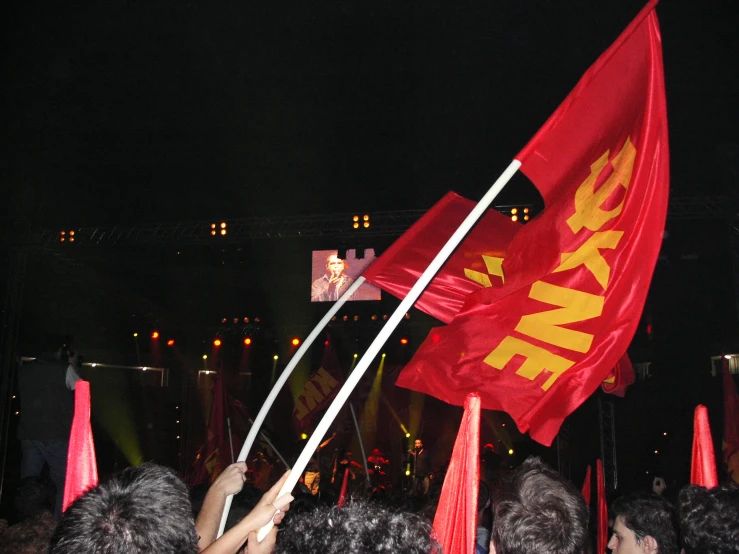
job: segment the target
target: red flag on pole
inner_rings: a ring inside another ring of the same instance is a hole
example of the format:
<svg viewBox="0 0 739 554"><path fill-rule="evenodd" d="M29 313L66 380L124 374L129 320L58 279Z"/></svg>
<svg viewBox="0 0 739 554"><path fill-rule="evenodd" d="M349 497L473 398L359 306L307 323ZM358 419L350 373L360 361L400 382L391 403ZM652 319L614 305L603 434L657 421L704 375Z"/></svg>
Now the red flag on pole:
<svg viewBox="0 0 739 554"><path fill-rule="evenodd" d="M479 444L481 404L479 395L469 393L464 404L464 412L447 471L433 524L433 528L444 553L451 554L468 554L475 551L477 521L477 501L479 486Z"/></svg>
<svg viewBox="0 0 739 554"><path fill-rule="evenodd" d="M506 284L472 292L449 326L435 328L400 375L397 384L461 406L468 392L479 392L483 408L508 411L520 429L542 444L550 445L565 417L594 392L625 352L636 329L662 241L667 206L669 169L666 113L660 37L654 6L651 1L615 42L586 73L569 96L519 155L523 171L541 191L548 207L529 224L521 228L509 246L503 264Z"/></svg>
<svg viewBox="0 0 739 554"><path fill-rule="evenodd" d="M601 388L605 393L612 394L620 397L624 397L628 387L635 382L635 375L633 366L627 353L624 354L601 384Z"/></svg>
<svg viewBox="0 0 739 554"><path fill-rule="evenodd" d="M598 510L597 533L597 554L606 554L606 550L608 541L608 513L605 490L605 484L602 461L598 458L597 463L597 482Z"/></svg>
<svg viewBox="0 0 739 554"><path fill-rule="evenodd" d="M90 392L90 383L83 380L77 380L75 387L75 405L68 450L66 475L63 499L62 512L66 510L76 499L98 484L98 476L95 450L90 420L91 403Z"/></svg>
<svg viewBox="0 0 739 554"><path fill-rule="evenodd" d="M729 370L727 360L723 357L723 387L724 409L724 429L722 445L723 460L728 474L734 481L739 483L739 395L736 390L732 375Z"/></svg>
<svg viewBox="0 0 739 554"><path fill-rule="evenodd" d="M502 264L508 245L522 225L494 210L488 210L436 275L413 306L448 324L462 306L467 295L484 287L500 287L504 282ZM362 275L369 281L383 290L403 299L431 261L474 207L475 203L450 191L383 253Z"/></svg>
<svg viewBox="0 0 739 554"><path fill-rule="evenodd" d="M691 478L691 484L698 485L708 488L714 487L718 485L717 471L712 438L707 409L704 405L700 405L696 407L694 414L694 433L692 449Z"/></svg>
<svg viewBox="0 0 739 554"><path fill-rule="evenodd" d="M590 508L591 492L591 467L589 464L587 467L582 489L582 493L585 500L586 505Z"/></svg>
<svg viewBox="0 0 739 554"><path fill-rule="evenodd" d="M344 471L343 479L337 504L338 507L342 507L346 503L348 483L350 478L350 470L348 466Z"/></svg>
<svg viewBox="0 0 739 554"><path fill-rule="evenodd" d="M293 412L293 425L299 431L311 430L313 417L318 414L329 405L330 401L334 398L341 387L342 381L341 372L338 358L332 344L328 343L325 348L320 368L311 374L295 401L295 406Z"/></svg>

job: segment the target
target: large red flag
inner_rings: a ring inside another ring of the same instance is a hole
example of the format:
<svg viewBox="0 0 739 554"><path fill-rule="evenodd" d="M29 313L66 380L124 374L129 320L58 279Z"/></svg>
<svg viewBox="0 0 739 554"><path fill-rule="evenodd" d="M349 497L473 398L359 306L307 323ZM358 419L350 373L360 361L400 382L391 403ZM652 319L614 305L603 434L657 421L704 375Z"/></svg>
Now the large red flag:
<svg viewBox="0 0 739 554"><path fill-rule="evenodd" d="M90 383L79 379L75 386L75 405L67 457L67 466L62 508L63 512L79 497L98 484L98 475L95 450L90 420L91 403L90 396Z"/></svg>
<svg viewBox="0 0 739 554"><path fill-rule="evenodd" d="M503 282L502 262L509 244L521 225L495 210L488 210L431 281L413 306L448 324L462 306L467 295L484 287L502 286ZM362 275L368 280L383 290L400 298L404 298L426 268L474 207L475 203L450 191L383 253Z"/></svg>
<svg viewBox="0 0 739 554"><path fill-rule="evenodd" d="M727 360L723 358L723 387L724 409L724 429L722 445L723 460L728 474L734 481L739 483L739 395L736 390L732 375L729 370Z"/></svg>
<svg viewBox="0 0 739 554"><path fill-rule="evenodd" d="M523 171L541 191L547 205L544 211L516 234L508 249L503 266L506 282L502 287L489 287L470 294L450 325L434 329L398 379L398 385L432 395L460 406L468 392L480 392L483 408L508 411L522 432L549 446L566 416L594 392L625 352L636 329L661 244L667 206L669 169L666 112L660 36L654 6L651 1L617 40L586 73L569 96L519 155Z"/></svg>
<svg viewBox="0 0 739 554"><path fill-rule="evenodd" d="M708 488L716 487L718 484L716 462L713 445L713 440L708 417L708 411L705 406L701 405L696 407L694 414L694 432L692 449L691 472L690 484L699 485Z"/></svg>
<svg viewBox="0 0 739 554"><path fill-rule="evenodd" d="M479 447L481 403L478 395L469 393L464 404L464 412L442 488L441 494L433 523L433 529L444 553L451 554L468 554L475 551L475 545L477 525L477 503L480 474L480 459Z"/></svg>

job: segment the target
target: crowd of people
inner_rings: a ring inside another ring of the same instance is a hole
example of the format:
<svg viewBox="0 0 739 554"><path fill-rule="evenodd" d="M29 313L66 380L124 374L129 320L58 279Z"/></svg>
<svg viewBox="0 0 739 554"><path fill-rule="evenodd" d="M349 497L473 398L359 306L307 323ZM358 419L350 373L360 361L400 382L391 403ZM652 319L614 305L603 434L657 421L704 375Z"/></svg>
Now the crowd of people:
<svg viewBox="0 0 739 554"><path fill-rule="evenodd" d="M70 505L58 521L53 516L55 501L53 481L38 477L26 477L16 492L15 504L18 522L0 532L0 553L102 554L137 553L275 554L391 553L442 553L431 525L433 506L425 507L389 497L350 499L344 506L323 503L309 492L277 498L287 473L264 494L246 482L247 466L243 463L232 464L213 482L201 503L194 507L188 487L171 469L150 463L127 469L94 487ZM477 554L581 554L596 552L589 524L590 514L580 490L537 458L531 457L490 486L481 480L478 507ZM616 554L739 554L739 487L732 483L709 489L691 485L679 491L677 506L652 491L620 496L611 506L612 534L607 546ZM234 495L225 534L216 539L227 496ZM257 531L271 521L276 525L260 543L257 539Z"/></svg>

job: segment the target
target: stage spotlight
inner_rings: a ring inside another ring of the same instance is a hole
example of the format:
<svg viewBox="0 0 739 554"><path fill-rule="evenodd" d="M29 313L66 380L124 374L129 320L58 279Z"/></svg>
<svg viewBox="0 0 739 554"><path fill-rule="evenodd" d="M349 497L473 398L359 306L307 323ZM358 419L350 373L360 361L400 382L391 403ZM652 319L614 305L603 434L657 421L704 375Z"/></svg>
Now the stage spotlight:
<svg viewBox="0 0 739 554"><path fill-rule="evenodd" d="M411 434L410 433L406 433L405 436L406 438L410 438L411 436Z"/></svg>
<svg viewBox="0 0 739 554"><path fill-rule="evenodd" d="M221 322L223 323L221 324L226 324L228 320L228 319L224 317L225 318L222 318Z"/></svg>
<svg viewBox="0 0 739 554"><path fill-rule="evenodd" d="M298 338L293 338L291 342L292 345L294 346L298 346L300 343L300 339Z"/></svg>
<svg viewBox="0 0 739 554"><path fill-rule="evenodd" d="M279 358L279 357L276 353L273 357L273 360L277 361Z"/></svg>
<svg viewBox="0 0 739 554"><path fill-rule="evenodd" d="M248 324L250 320L248 319L250 318L246 317L244 318L243 319L243 323Z"/></svg>
<svg viewBox="0 0 739 554"><path fill-rule="evenodd" d="M374 314L371 316L371 320L373 321L376 321L378 319L376 314Z"/></svg>
<svg viewBox="0 0 739 554"><path fill-rule="evenodd" d="M134 332L133 335L134 338L137 338L138 337L138 333L136 332Z"/></svg>
<svg viewBox="0 0 739 554"><path fill-rule="evenodd" d="M237 318L233 318L233 322L234 324L238 324L239 322L239 318L235 317Z"/></svg>
<svg viewBox="0 0 739 554"><path fill-rule="evenodd" d="M357 315L356 314L353 318L353 319L355 322L359 320L359 316Z"/></svg>
<svg viewBox="0 0 739 554"><path fill-rule="evenodd" d="M354 229L358 229L360 225L359 222L359 216L355 215L352 219L353 221L352 226Z"/></svg>
<svg viewBox="0 0 739 554"><path fill-rule="evenodd" d="M151 338L154 339L158 339L159 337L159 333L158 331L154 331L153 333L152 331Z"/></svg>
<svg viewBox="0 0 739 554"><path fill-rule="evenodd" d="M386 357L386 353L383 353L381 357L384 358Z"/></svg>
<svg viewBox="0 0 739 554"><path fill-rule="evenodd" d="M516 208L512 208L510 213L512 214L510 215L516 215L518 213L518 209Z"/></svg>
<svg viewBox="0 0 739 554"><path fill-rule="evenodd" d="M212 223L211 226L211 235L214 236L217 234L216 228L216 224L214 223Z"/></svg>
<svg viewBox="0 0 739 554"><path fill-rule="evenodd" d="M407 345L409 341L408 340L407 338L402 338L401 337L400 342L403 345Z"/></svg>
<svg viewBox="0 0 739 554"><path fill-rule="evenodd" d="M175 345L175 340L171 339L167 341L167 345L170 346L170 347Z"/></svg>
<svg viewBox="0 0 739 554"><path fill-rule="evenodd" d="M342 319L344 320L342 321L346 321L344 322L348 321L348 316L346 315L344 315Z"/></svg>
<svg viewBox="0 0 739 554"><path fill-rule="evenodd" d="M219 339L215 339L213 342L213 345L216 347L220 347L222 343L223 342Z"/></svg>
<svg viewBox="0 0 739 554"><path fill-rule="evenodd" d="M404 318L406 319L410 319L411 317L412 316L408 313L405 313Z"/></svg>
<svg viewBox="0 0 739 554"><path fill-rule="evenodd" d="M383 317L383 320L387 320L388 319L388 315L386 314L385 314L381 317Z"/></svg>
<svg viewBox="0 0 739 554"><path fill-rule="evenodd" d="M301 433L300 437L301 437L302 440L307 440L308 436L306 433Z"/></svg>
<svg viewBox="0 0 739 554"><path fill-rule="evenodd" d="M244 340L244 345L248 346L252 343L252 339L250 337L246 337Z"/></svg>
<svg viewBox="0 0 739 554"><path fill-rule="evenodd" d="M208 357L207 354L203 354L202 358L203 360L207 360Z"/></svg>
<svg viewBox="0 0 739 554"><path fill-rule="evenodd" d="M511 218L511 220L515 222L518 221L518 216L514 215Z"/></svg>
<svg viewBox="0 0 739 554"><path fill-rule="evenodd" d="M406 476L410 476L411 474L410 470L407 469L405 472L405 474Z"/></svg>
<svg viewBox="0 0 739 554"><path fill-rule="evenodd" d="M358 356L358 354L356 353L352 356L355 358L359 357Z"/></svg>
<svg viewBox="0 0 739 554"><path fill-rule="evenodd" d="M324 343L325 346L329 346L330 342L329 340L326 340Z"/></svg>
<svg viewBox="0 0 739 554"><path fill-rule="evenodd" d="M523 219L525 220L523 221L528 221L530 219L529 216L530 215L524 215Z"/></svg>
<svg viewBox="0 0 739 554"><path fill-rule="evenodd" d="M508 450L508 454L511 455L515 454L514 453L514 451L512 448Z"/></svg>
<svg viewBox="0 0 739 554"><path fill-rule="evenodd" d="M255 323L260 323L260 319L259 317L255 317L254 320Z"/></svg>

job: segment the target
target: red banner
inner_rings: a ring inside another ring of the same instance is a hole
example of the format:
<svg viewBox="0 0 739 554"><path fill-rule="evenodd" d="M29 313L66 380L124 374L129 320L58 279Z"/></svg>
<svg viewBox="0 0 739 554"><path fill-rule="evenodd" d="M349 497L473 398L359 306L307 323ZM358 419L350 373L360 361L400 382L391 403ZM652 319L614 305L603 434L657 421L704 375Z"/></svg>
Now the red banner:
<svg viewBox="0 0 739 554"><path fill-rule="evenodd" d="M628 354L624 354L607 376L601 385L601 389L606 393L615 395L620 397L624 397L628 387L635 382L635 376L634 369Z"/></svg>
<svg viewBox="0 0 739 554"><path fill-rule="evenodd" d="M397 381L400 386L430 394L450 403L461 406L468 392L479 392L483 408L507 411L522 431L544 445L550 445L565 417L593 393L624 354L637 327L662 240L667 205L669 173L666 112L660 35L652 1L583 77L569 96L519 155L523 171L543 193L547 208L518 232L508 248L503 267L506 283L501 287L489 287L470 294L450 325L434 329Z"/></svg>
<svg viewBox="0 0 739 554"><path fill-rule="evenodd" d="M62 510L64 511L79 497L98 484L98 474L95 449L90 420L91 405L90 390L90 382L78 379L75 386L75 405L68 449L67 463Z"/></svg>
<svg viewBox="0 0 739 554"><path fill-rule="evenodd" d="M309 378L295 402L293 413L294 426L299 430L304 431L310 430L313 417L326 407L339 391L342 381L339 363L333 346L329 343L325 349L321 365Z"/></svg>
<svg viewBox="0 0 739 554"><path fill-rule="evenodd" d="M428 285L414 306L445 323L449 323L462 306L466 297L481 288L499 286L503 284L502 262L509 244L522 225L495 210L488 210ZM400 298L404 298L423 272L473 208L475 203L450 191L426 213L368 268L363 272L363 277L383 290Z"/></svg>

